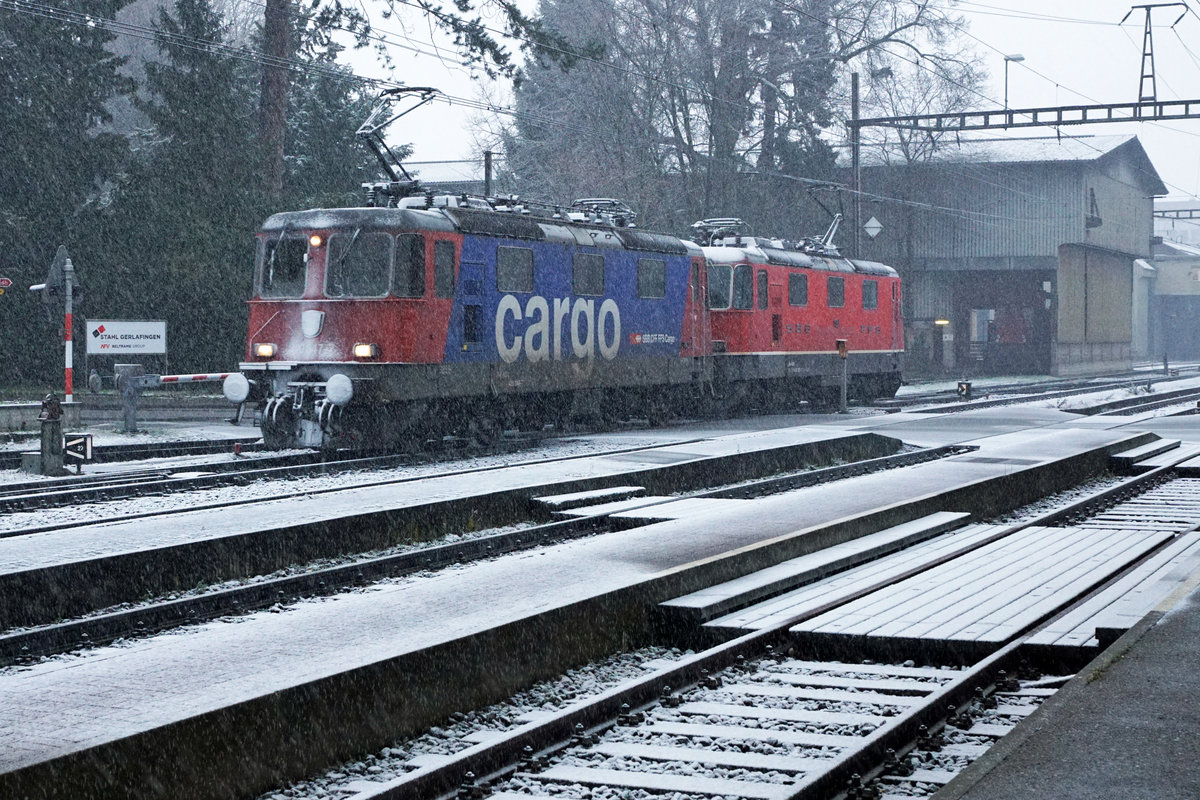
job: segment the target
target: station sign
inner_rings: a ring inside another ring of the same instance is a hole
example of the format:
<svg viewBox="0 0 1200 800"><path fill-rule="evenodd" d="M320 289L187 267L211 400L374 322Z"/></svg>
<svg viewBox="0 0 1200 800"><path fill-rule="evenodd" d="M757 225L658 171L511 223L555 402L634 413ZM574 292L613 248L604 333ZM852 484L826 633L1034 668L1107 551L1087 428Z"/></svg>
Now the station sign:
<svg viewBox="0 0 1200 800"><path fill-rule="evenodd" d="M131 354L162 355L167 353L167 341L166 320L88 320L86 328L87 354L92 355L108 355Z"/></svg>

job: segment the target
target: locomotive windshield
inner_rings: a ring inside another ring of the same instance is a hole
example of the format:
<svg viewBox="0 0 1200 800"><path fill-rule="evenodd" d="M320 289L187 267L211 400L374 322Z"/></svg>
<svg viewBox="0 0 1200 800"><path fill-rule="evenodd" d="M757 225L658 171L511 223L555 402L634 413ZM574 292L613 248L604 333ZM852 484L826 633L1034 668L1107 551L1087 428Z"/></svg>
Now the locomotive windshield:
<svg viewBox="0 0 1200 800"><path fill-rule="evenodd" d="M328 263L326 270L326 295L330 297L379 297L387 295L392 254L392 237L383 233L362 233L360 228L351 233L336 233L329 236Z"/></svg>
<svg viewBox="0 0 1200 800"><path fill-rule="evenodd" d="M730 307L731 294L732 268L728 265L719 265L709 264L708 269L707 281L708 303L709 309L726 309Z"/></svg>
<svg viewBox="0 0 1200 800"><path fill-rule="evenodd" d="M733 286L733 307L737 309L752 309L754 300L754 276L752 267L747 264L740 264L734 269Z"/></svg>
<svg viewBox="0 0 1200 800"><path fill-rule="evenodd" d="M298 298L303 295L305 287L308 242L305 236L290 236L285 234L280 236L267 238L260 248L260 292L261 297L280 298Z"/></svg>

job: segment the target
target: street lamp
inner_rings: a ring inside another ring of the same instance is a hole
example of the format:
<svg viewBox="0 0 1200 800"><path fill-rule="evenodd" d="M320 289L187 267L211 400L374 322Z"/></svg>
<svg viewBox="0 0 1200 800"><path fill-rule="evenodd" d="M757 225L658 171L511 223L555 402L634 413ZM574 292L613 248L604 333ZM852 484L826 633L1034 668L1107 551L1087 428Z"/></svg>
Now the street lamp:
<svg viewBox="0 0 1200 800"><path fill-rule="evenodd" d="M1008 109L1008 70L1010 62L1020 62L1024 61L1024 55L1017 53L1015 54L1009 54L1004 56L1004 109Z"/></svg>

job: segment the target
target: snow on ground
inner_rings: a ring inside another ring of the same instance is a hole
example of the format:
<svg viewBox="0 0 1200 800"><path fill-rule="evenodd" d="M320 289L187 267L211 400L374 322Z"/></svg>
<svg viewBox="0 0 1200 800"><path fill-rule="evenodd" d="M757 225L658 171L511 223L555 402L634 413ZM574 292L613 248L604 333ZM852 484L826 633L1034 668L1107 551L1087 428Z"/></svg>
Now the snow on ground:
<svg viewBox="0 0 1200 800"><path fill-rule="evenodd" d="M1061 398L1033 401L1029 402L1033 407L1052 408L1067 411L1088 408L1107 403L1127 400L1136 396L1147 402L1154 402L1159 391L1177 391L1191 389L1200 389L1200 378L1179 379L1157 383L1151 380L1140 380L1125 387ZM1193 405L1189 400L1185 405Z"/></svg>
<svg viewBox="0 0 1200 800"><path fill-rule="evenodd" d="M259 428L248 425L237 426L218 421L208 422L194 420L186 422L149 421L142 424L142 429L136 433L123 433L120 423L84 424L79 426L79 430L72 429L66 432L91 433L94 446L101 447L120 445L207 441L222 439L260 438ZM0 451L19 452L36 450L39 445L38 433L16 432L0 432Z"/></svg>
<svg viewBox="0 0 1200 800"><path fill-rule="evenodd" d="M83 505L4 514L0 518L0 533L88 523L156 514L198 510L207 507L226 506L291 496L304 496L390 482L407 481L452 473L532 464L554 459L576 458L624 449L654 447L695 438L694 434L658 432L652 435L624 433L549 440L528 451L461 458L447 461L293 478L257 481L252 483L173 493L167 495L130 498ZM29 480L27 473L0 470L0 483ZM185 466L213 456L170 459L171 464ZM142 468L159 467L163 460L149 460L142 462L124 462Z"/></svg>
<svg viewBox="0 0 1200 800"><path fill-rule="evenodd" d="M292 800L296 798L342 798L375 788L422 765L459 752L477 744L466 737L481 731L507 732L541 716L547 716L589 699L621 683L639 678L692 653L659 647L649 647L632 653L620 654L567 672L558 678L540 683L504 702L479 710L455 714L422 736L395 743L358 761L344 763L323 774L262 795L263 800Z"/></svg>

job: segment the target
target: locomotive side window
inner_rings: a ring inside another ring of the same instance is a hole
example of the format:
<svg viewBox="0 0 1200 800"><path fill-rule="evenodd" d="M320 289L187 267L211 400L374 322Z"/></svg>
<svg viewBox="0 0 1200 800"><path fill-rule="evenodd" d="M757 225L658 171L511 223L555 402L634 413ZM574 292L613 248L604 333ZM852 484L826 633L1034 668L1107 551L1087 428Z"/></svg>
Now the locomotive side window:
<svg viewBox="0 0 1200 800"><path fill-rule="evenodd" d="M708 266L707 285L707 301L709 309L728 309L731 301L731 282L732 270L730 266L724 265L710 265Z"/></svg>
<svg viewBox="0 0 1200 800"><path fill-rule="evenodd" d="M425 293L425 245L424 236L417 234L401 234L396 237L396 264L394 280L394 290L396 295L403 297L423 297Z"/></svg>
<svg viewBox="0 0 1200 800"><path fill-rule="evenodd" d="M604 259L601 255L582 253L575 253L573 261L573 294L599 296L604 294L605 283L604 266Z"/></svg>
<svg viewBox="0 0 1200 800"><path fill-rule="evenodd" d="M862 298L862 307L866 310L874 309L878 308L878 281L869 279L863 281Z"/></svg>
<svg viewBox="0 0 1200 800"><path fill-rule="evenodd" d="M435 296L441 298L452 298L455 294L455 247L453 242L447 241L435 241L434 246L434 272Z"/></svg>
<svg viewBox="0 0 1200 800"><path fill-rule="evenodd" d="M788 277L788 301L790 306L806 306L808 302L808 287L807 274L801 273L790 273Z"/></svg>
<svg viewBox="0 0 1200 800"><path fill-rule="evenodd" d="M845 285L844 278L830 276L827 280L827 305L831 308L837 308L844 307L845 301Z"/></svg>
<svg viewBox="0 0 1200 800"><path fill-rule="evenodd" d="M262 250L262 264L260 293L261 297L280 298L297 298L304 295L306 276L308 237L300 236L281 236L268 238Z"/></svg>
<svg viewBox="0 0 1200 800"><path fill-rule="evenodd" d="M753 289L753 271L751 265L741 264L734 269L733 282L733 307L737 309L753 309L754 294Z"/></svg>
<svg viewBox="0 0 1200 800"><path fill-rule="evenodd" d="M534 287L534 267L533 250L526 248L500 246L497 250L496 267L497 271L496 275L497 289L502 292L531 293Z"/></svg>
<svg viewBox="0 0 1200 800"><path fill-rule="evenodd" d="M480 344L482 341L482 307L478 305L464 305L463 330L463 340L464 344Z"/></svg>
<svg viewBox="0 0 1200 800"><path fill-rule="evenodd" d="M351 233L336 233L329 236L328 243L325 294L330 297L379 297L387 295L392 253L392 237L383 233L363 233L358 229Z"/></svg>
<svg viewBox="0 0 1200 800"><path fill-rule="evenodd" d="M757 307L760 309L766 309L768 305L768 276L766 270L759 270L757 273Z"/></svg>
<svg viewBox="0 0 1200 800"><path fill-rule="evenodd" d="M638 260L637 275L638 297L643 298L665 298L666 282L666 265L664 261L657 259L649 259L643 258Z"/></svg>

